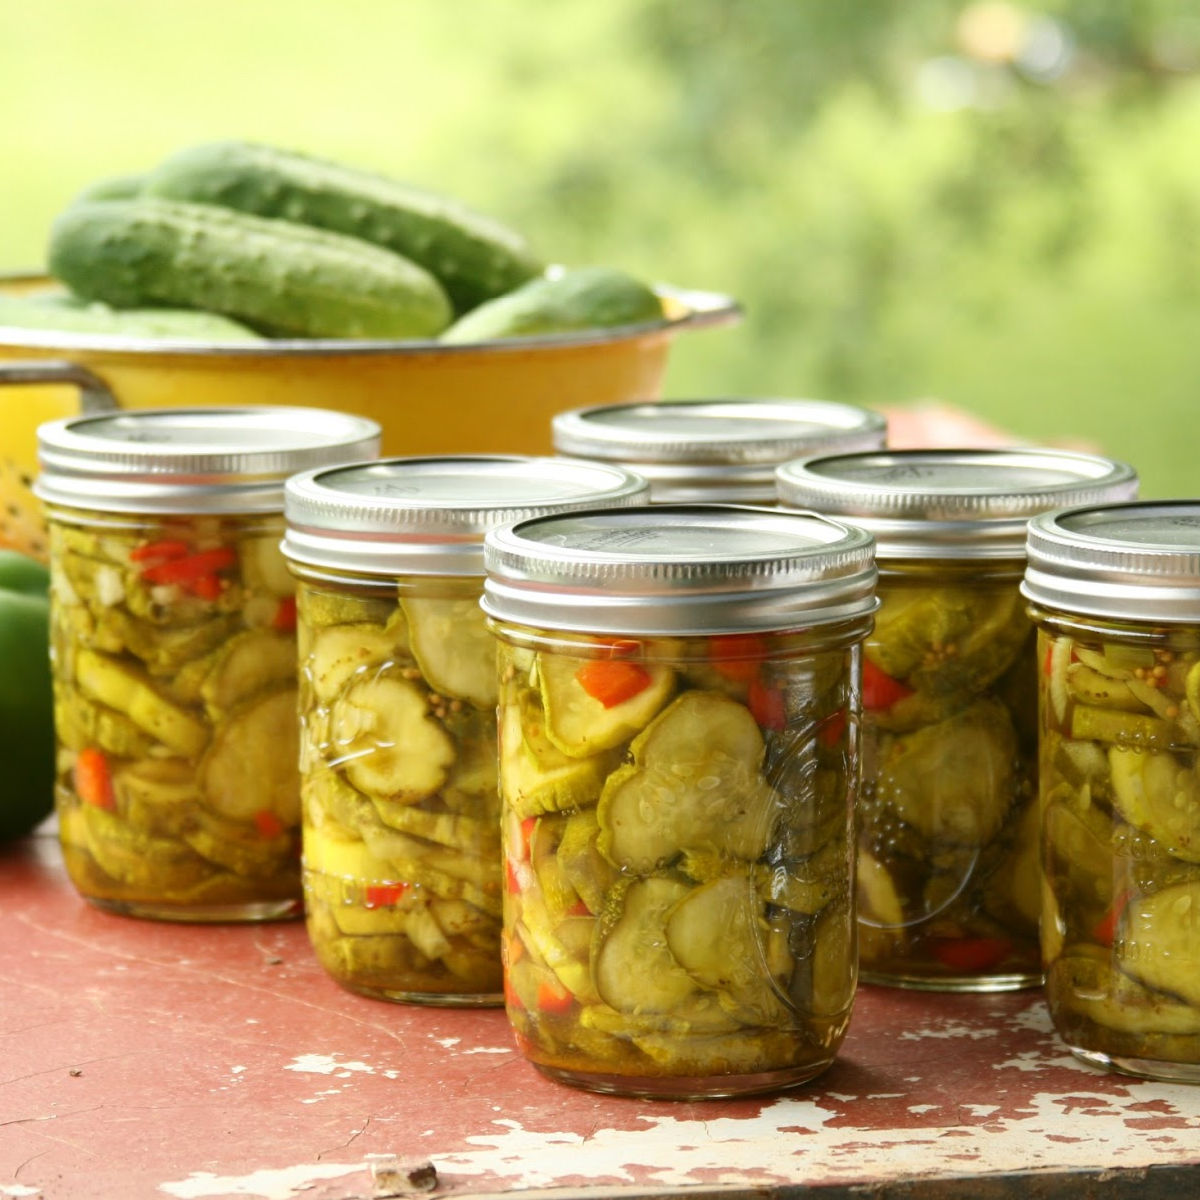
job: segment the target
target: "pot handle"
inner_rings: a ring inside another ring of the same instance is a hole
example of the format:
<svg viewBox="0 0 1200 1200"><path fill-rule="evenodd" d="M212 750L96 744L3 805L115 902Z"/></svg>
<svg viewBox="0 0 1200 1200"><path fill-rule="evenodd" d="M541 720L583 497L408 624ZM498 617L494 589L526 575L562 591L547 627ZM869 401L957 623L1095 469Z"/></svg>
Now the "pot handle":
<svg viewBox="0 0 1200 1200"><path fill-rule="evenodd" d="M85 415L115 411L120 407L112 391L102 379L87 368L65 360L16 360L12 361L0 361L0 387L8 385L60 383L77 386L80 394L80 412Z"/></svg>

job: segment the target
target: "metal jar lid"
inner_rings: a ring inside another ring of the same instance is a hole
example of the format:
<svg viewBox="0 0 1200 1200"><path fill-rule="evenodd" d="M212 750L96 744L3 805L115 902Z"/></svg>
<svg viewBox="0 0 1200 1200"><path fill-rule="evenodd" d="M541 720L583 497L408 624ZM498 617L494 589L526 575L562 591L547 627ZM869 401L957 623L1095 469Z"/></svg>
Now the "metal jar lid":
<svg viewBox="0 0 1200 1200"><path fill-rule="evenodd" d="M888 426L882 414L838 402L798 398L712 398L591 406L558 413L552 420L553 445L559 453L626 464L648 479L652 502L729 501L775 503L774 466L800 456L874 449L884 446Z"/></svg>
<svg viewBox="0 0 1200 1200"><path fill-rule="evenodd" d="M776 472L779 499L784 506L818 510L861 525L876 537L878 559L1022 558L1028 520L1037 513L1074 505L1123 501L1136 495L1139 480L1132 466L1099 456L1053 449L1016 448L1010 449L902 450L811 458L781 465Z"/></svg>
<svg viewBox="0 0 1200 1200"><path fill-rule="evenodd" d="M1200 500L1146 501L1104 506L1080 507L1044 514L1031 521L1028 529L1027 568L1021 592L1034 603L1073 614L1148 623L1200 623Z"/></svg>
<svg viewBox="0 0 1200 1200"><path fill-rule="evenodd" d="M320 570L347 571L394 578L407 574L483 576L483 536L488 530L515 521L551 513L638 503L646 498L646 483L639 475L618 466L551 457L464 455L394 458L305 472L290 479L286 487L284 554L290 561Z"/></svg>
<svg viewBox="0 0 1200 1200"><path fill-rule="evenodd" d="M381 430L377 422L357 415L315 408L283 406L252 406L132 410L62 419L40 425L37 436L40 471L33 492L45 502L79 509L129 513L258 513L283 511L285 478L296 472L337 462L373 457L379 453Z"/></svg>
<svg viewBox="0 0 1200 1200"><path fill-rule="evenodd" d="M866 620L877 608L872 538L866 532L815 514L730 505L645 505L541 518L490 531L485 540L484 610L495 619L539 629L622 634L706 634L745 631L780 631L844 621Z"/></svg>

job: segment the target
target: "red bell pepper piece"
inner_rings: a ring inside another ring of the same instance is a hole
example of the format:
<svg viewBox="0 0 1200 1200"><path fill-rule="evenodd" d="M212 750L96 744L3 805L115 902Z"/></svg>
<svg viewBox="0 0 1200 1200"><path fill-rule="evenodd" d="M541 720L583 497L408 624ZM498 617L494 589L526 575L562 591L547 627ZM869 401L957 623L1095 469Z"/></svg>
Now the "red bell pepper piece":
<svg viewBox="0 0 1200 1200"><path fill-rule="evenodd" d="M521 857L523 861L529 861L531 856L531 842L533 834L538 822L538 817L532 816L521 819L520 826Z"/></svg>
<svg viewBox="0 0 1200 1200"><path fill-rule="evenodd" d="M538 985L536 997L537 1006L542 1013L561 1014L570 1010L574 1002L574 998L571 992L556 979L554 980L542 980Z"/></svg>
<svg viewBox="0 0 1200 1200"><path fill-rule="evenodd" d="M941 964L956 971L971 972L981 972L992 968L1005 958L1011 949L1011 943L1007 938L986 937L941 938L934 943L934 953Z"/></svg>
<svg viewBox="0 0 1200 1200"><path fill-rule="evenodd" d="M869 711L876 711L890 708L898 701L914 694L912 689L887 674L869 660L864 657L862 675L862 692L864 708Z"/></svg>
<svg viewBox="0 0 1200 1200"><path fill-rule="evenodd" d="M1091 935L1094 941L1105 947L1111 947L1115 939L1116 929L1122 915L1130 900L1138 890L1134 888L1128 888L1123 890L1116 896L1106 912L1092 928Z"/></svg>
<svg viewBox="0 0 1200 1200"><path fill-rule="evenodd" d="M130 554L131 561L139 562L169 560L181 558L187 555L189 551L189 544L182 539L164 538L154 541L145 543L133 549Z"/></svg>
<svg viewBox="0 0 1200 1200"><path fill-rule="evenodd" d="M606 708L611 708L632 698L648 687L652 677L645 667L631 661L619 660L594 660L586 663L576 672L575 677L587 694L598 701Z"/></svg>
<svg viewBox="0 0 1200 1200"><path fill-rule="evenodd" d="M364 891L364 907L371 909L389 907L398 903L409 889L409 884L404 882L367 885Z"/></svg>
<svg viewBox="0 0 1200 1200"><path fill-rule="evenodd" d="M153 563L142 570L141 575L146 582L153 584L177 584L186 585L202 577L212 575L235 565L237 560L236 552L232 547L220 546L209 550L199 551Z"/></svg>
<svg viewBox="0 0 1200 1200"><path fill-rule="evenodd" d="M709 641L709 656L715 669L724 677L735 682L748 682L756 677L766 653L766 643L759 634L731 634L711 637Z"/></svg>
<svg viewBox="0 0 1200 1200"><path fill-rule="evenodd" d="M274 838L283 832L285 827L281 818L275 813L268 809L261 809L254 813L253 822L260 835L266 838Z"/></svg>
<svg viewBox="0 0 1200 1200"><path fill-rule="evenodd" d="M281 632L290 632L296 629L297 621L297 605L295 596L288 596L281 599L271 623L272 628Z"/></svg>
<svg viewBox="0 0 1200 1200"><path fill-rule="evenodd" d="M78 754L74 768L74 779L75 789L81 801L111 812L116 807L110 767L104 753L95 747L85 747Z"/></svg>
<svg viewBox="0 0 1200 1200"><path fill-rule="evenodd" d="M832 748L840 744L845 735L847 727L847 714L845 709L839 709L822 720L818 726L817 735L819 743L827 748Z"/></svg>

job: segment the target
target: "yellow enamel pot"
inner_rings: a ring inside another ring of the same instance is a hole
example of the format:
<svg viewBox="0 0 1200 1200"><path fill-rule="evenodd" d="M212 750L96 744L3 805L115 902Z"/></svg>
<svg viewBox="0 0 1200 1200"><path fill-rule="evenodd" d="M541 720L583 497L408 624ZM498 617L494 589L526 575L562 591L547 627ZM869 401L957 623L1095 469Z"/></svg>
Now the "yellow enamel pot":
<svg viewBox="0 0 1200 1200"><path fill-rule="evenodd" d="M378 420L383 430L384 455L455 453L549 453L551 416L566 408L659 397L670 345L680 332L728 323L741 317L738 304L725 295L663 286L664 319L639 325L461 345L424 341L280 340L229 344L138 340L0 327L0 384L21 384L0 391L0 542L42 555L42 521L28 485L36 470L36 431L41 422L90 410L261 404L305 405L353 412ZM51 282L37 275L0 278L0 293L36 290Z"/></svg>

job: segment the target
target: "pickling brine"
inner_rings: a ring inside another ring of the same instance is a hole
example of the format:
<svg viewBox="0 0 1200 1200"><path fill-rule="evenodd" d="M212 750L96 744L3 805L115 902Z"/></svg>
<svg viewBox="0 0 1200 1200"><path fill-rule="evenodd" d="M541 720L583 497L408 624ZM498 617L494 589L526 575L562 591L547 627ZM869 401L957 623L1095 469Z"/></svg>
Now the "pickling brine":
<svg viewBox="0 0 1200 1200"><path fill-rule="evenodd" d="M496 652L478 603L479 582L443 580L405 588L299 584L300 694L306 914L313 947L325 968L347 988L383 998L498 996L502 988L499 952L501 904L499 803L496 788Z"/></svg>
<svg viewBox="0 0 1200 1200"><path fill-rule="evenodd" d="M505 953L509 1013L526 1056L557 1073L659 1078L668 1089L686 1077L752 1077L785 1069L794 1082L827 1066L849 1020L855 984L850 796L856 757L852 651L816 648L811 637L774 635L665 639L584 639L549 643L508 628L501 653L500 768L508 913Z"/></svg>
<svg viewBox="0 0 1200 1200"><path fill-rule="evenodd" d="M1041 636L1042 788L1045 867L1044 928L1048 997L1058 1030L1073 1047L1104 1062L1177 1064L1168 1077L1200 1074L1200 628L1166 630L1131 640L1129 629L1071 629L1051 622Z"/></svg>
<svg viewBox="0 0 1200 1200"><path fill-rule="evenodd" d="M1038 930L1040 905L1035 632L1019 589L1024 575L1026 526L1031 517L1071 502L1124 499L1136 490L1137 476L1130 466L1099 457L1047 449L882 451L814 458L783 465L777 475L782 500L861 525L876 537L880 608L863 652L863 776L858 816L859 970L868 983L947 991L998 991L1038 985L1043 981Z"/></svg>
<svg viewBox="0 0 1200 1200"><path fill-rule="evenodd" d="M58 741L57 810L65 863L72 880L97 903L129 910L154 909L158 915L258 907L297 911L299 834L294 586L278 548L283 518L201 518L164 521L74 519L64 510L55 510L50 523L55 722Z"/></svg>
<svg viewBox="0 0 1200 1200"><path fill-rule="evenodd" d="M1200 501L1166 501L1069 509L1037 518L1028 528L1029 563L1022 589L1038 627L1041 831L1044 871L1041 928L1048 1007L1055 1029L1078 1058L1129 1074L1200 1084Z"/></svg>
<svg viewBox="0 0 1200 1200"><path fill-rule="evenodd" d="M935 570L881 571L876 627L863 648L863 779L858 816L860 833L858 867L861 968L866 976L888 981L927 982L1011 979L1025 981L1040 974L1036 761L1037 749L1034 631L1018 591L1019 569L983 572L978 568L939 564Z"/></svg>

